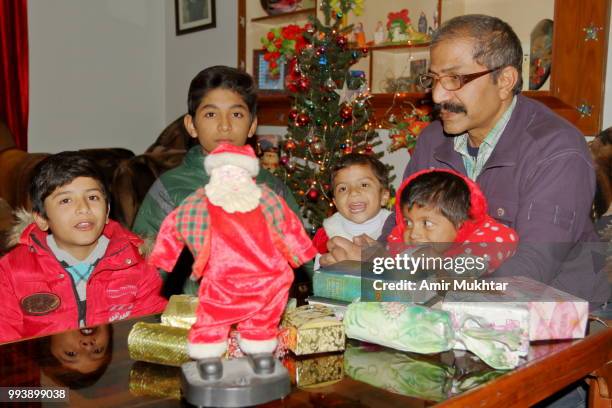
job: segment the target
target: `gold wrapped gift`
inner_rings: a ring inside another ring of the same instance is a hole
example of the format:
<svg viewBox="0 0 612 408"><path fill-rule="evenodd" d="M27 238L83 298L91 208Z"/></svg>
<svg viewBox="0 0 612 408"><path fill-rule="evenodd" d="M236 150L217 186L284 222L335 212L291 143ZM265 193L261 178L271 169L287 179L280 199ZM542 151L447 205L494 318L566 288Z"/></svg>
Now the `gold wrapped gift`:
<svg viewBox="0 0 612 408"><path fill-rule="evenodd" d="M297 358L288 356L283 359L283 364L287 369L291 377L291 382L301 388L305 388L318 387L330 385L341 380L344 376L344 363L343 354L337 353L338 354L323 355L315 357L303 358Z"/></svg>
<svg viewBox="0 0 612 408"><path fill-rule="evenodd" d="M198 297L186 295L175 295L171 296L164 312L161 317L161 324L169 326L190 329L192 325L196 322L196 310L199 302Z"/></svg>
<svg viewBox="0 0 612 408"><path fill-rule="evenodd" d="M177 367L186 362L190 361L187 350L187 339L188 329L173 327L152 323L137 322L132 328L128 337L128 344L129 356L133 360L173 366Z"/></svg>
<svg viewBox="0 0 612 408"><path fill-rule="evenodd" d="M129 389L132 394L136 396L147 396L159 398L170 398L180 400L181 396L180 367L171 367L141 362L136 362L130 371L129 385Z"/></svg>
<svg viewBox="0 0 612 408"><path fill-rule="evenodd" d="M345 336L343 324L335 317L332 309L322 305L306 305L286 312L281 325L285 328L286 336L286 347L296 355L300 355L339 351L344 350L345 344Z"/></svg>

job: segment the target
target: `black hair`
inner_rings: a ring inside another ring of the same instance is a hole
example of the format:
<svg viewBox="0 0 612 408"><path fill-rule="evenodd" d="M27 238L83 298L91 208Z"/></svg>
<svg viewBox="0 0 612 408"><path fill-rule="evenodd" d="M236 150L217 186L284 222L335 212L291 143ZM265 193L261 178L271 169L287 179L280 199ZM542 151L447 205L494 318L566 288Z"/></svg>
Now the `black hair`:
<svg viewBox="0 0 612 408"><path fill-rule="evenodd" d="M40 338L37 342L37 352L35 352L35 357L42 371L57 384L74 390L78 389L87 388L97 383L107 370L113 355L113 327L109 324L109 341L104 352L104 356L99 367L95 370L89 373L82 373L74 369L65 367L51 352L51 339L52 335Z"/></svg>
<svg viewBox="0 0 612 408"><path fill-rule="evenodd" d="M46 218L46 212L44 206L44 200L58 188L70 183L78 177L90 177L98 182L108 206L109 204L109 195L104 176L101 170L92 159L80 152L74 151L66 151L49 156L40 162L35 168L29 191L32 204L32 210L37 213Z"/></svg>
<svg viewBox="0 0 612 408"><path fill-rule="evenodd" d="M251 75L241 70L231 67L218 65L207 68L199 72L191 81L188 94L188 114L195 118L196 110L208 92L215 89L226 89L231 90L239 94L247 106L251 115L251 119L255 119L257 107L257 95L254 81Z"/></svg>
<svg viewBox="0 0 612 408"><path fill-rule="evenodd" d="M510 25L498 18L479 14L469 14L452 18L440 26L433 36L431 45L432 49L436 44L448 39L467 38L474 40L472 55L473 60L489 69L510 66L515 68L518 73L518 78L513 90L514 94L520 94L522 87L522 65L523 55L522 48L519 38ZM499 70L490 74L495 82L499 76Z"/></svg>
<svg viewBox="0 0 612 408"><path fill-rule="evenodd" d="M334 188L334 181L335 177L340 170L356 165L361 165L370 167L370 168L380 183L383 189L389 189L389 170L382 162L375 157L371 155L356 153L351 153L341 157L334 166L331 172L331 180L332 192Z"/></svg>
<svg viewBox="0 0 612 408"><path fill-rule="evenodd" d="M402 210L407 206L409 210L414 206L435 208L457 228L465 221L469 218L470 200L470 191L468 186L462 178L454 174L442 171L433 171L416 176L402 191L400 197L400 207Z"/></svg>

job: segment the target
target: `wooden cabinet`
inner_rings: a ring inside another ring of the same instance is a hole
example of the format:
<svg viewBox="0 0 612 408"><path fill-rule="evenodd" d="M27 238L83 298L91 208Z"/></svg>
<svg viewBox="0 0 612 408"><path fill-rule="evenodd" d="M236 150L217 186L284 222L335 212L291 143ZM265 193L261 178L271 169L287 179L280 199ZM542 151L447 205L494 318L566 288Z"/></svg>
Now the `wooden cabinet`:
<svg viewBox="0 0 612 408"><path fill-rule="evenodd" d="M548 7L554 22L552 64L551 75L543 91L523 91L525 95L541 101L574 124L586 135L593 135L601 131L603 110L605 68L610 17L610 0L538 0L537 8ZM421 92L384 93L391 89L385 82L387 73L391 71L397 58L421 60L428 52L428 47L421 44L413 45L372 45L368 57L357 64L354 68L365 71L374 97L372 101L376 117L380 119L387 113L390 106L399 107L404 100L415 102L425 99L429 96ZM238 66L253 74L253 52L261 47L260 39L271 28L292 23L302 25L307 22L307 16L317 12L316 5L282 15L268 16L257 0L239 0ZM458 14L478 12L492 14L491 10L514 27L526 49L529 45L529 35L519 32L514 24L531 24L530 19L539 18L533 6L520 8L514 0L441 0L436 3L426 0L437 8L440 21L444 21ZM376 20L386 21L386 13L405 7L411 10L421 10L412 6L425 0L414 0L400 4L391 0L365 0L365 14L359 17L351 17L349 23L362 22L370 41ZM259 101L259 123L269 125L286 125L291 99L284 93L261 95ZM417 25L418 16L411 15L413 25ZM430 16L429 23L434 24Z"/></svg>

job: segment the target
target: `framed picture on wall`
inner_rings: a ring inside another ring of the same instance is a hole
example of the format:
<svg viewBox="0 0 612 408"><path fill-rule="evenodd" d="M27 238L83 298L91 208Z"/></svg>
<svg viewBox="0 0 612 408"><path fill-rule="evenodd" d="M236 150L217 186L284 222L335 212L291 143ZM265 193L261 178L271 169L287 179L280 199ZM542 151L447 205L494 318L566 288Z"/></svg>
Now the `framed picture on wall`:
<svg viewBox="0 0 612 408"><path fill-rule="evenodd" d="M275 74L271 74L269 63L264 58L264 50L253 50L253 74L258 90L265 93L270 93L283 92L285 88L285 78L288 72L288 66L282 58L278 62L279 71Z"/></svg>
<svg viewBox="0 0 612 408"><path fill-rule="evenodd" d="M176 36L216 27L215 4L215 0L175 0L175 10Z"/></svg>

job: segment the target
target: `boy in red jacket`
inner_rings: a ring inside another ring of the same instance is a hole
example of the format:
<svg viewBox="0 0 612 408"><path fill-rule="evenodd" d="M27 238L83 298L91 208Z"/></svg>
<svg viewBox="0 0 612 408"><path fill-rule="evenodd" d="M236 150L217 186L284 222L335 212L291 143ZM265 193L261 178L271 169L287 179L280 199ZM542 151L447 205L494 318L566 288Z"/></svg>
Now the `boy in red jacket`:
<svg viewBox="0 0 612 408"><path fill-rule="evenodd" d="M429 246L428 254L436 256L462 256L481 257L486 261L488 274L514 254L518 241L518 235L514 230L496 221L487 214L487 204L484 196L475 182L454 171L445 169L428 169L416 173L404 181L397 193L396 210L396 226L387 239L393 252L399 252L398 246Z"/></svg>
<svg viewBox="0 0 612 408"><path fill-rule="evenodd" d="M37 167L30 189L33 211L33 220L13 242L16 246L0 260L0 342L53 333L162 311L166 303L160 292L162 282L156 270L146 263L137 250L142 243L139 238L108 218L109 209L108 194L102 174L93 162L76 152L63 152L46 158ZM22 221L27 221L22 213Z"/></svg>

